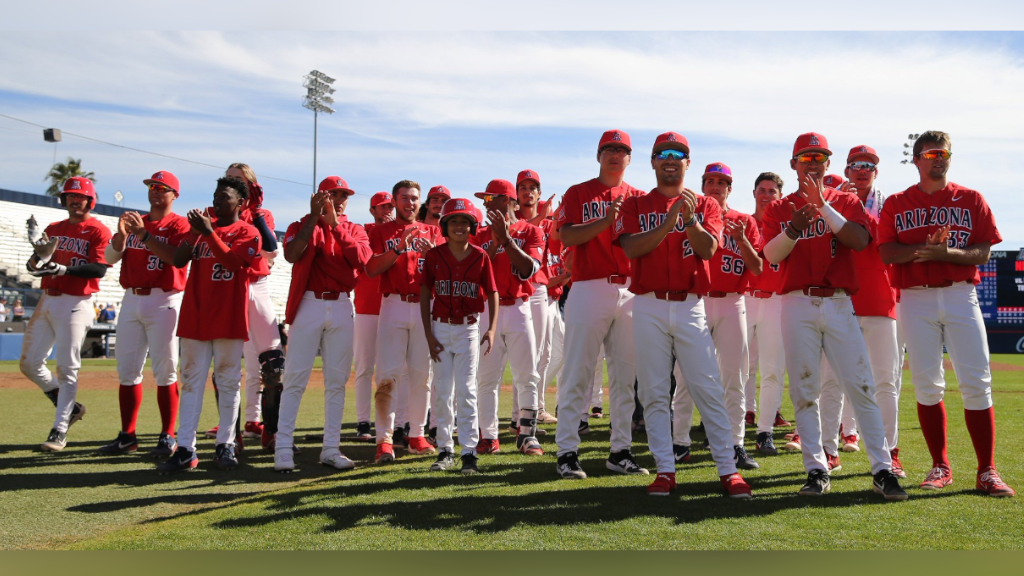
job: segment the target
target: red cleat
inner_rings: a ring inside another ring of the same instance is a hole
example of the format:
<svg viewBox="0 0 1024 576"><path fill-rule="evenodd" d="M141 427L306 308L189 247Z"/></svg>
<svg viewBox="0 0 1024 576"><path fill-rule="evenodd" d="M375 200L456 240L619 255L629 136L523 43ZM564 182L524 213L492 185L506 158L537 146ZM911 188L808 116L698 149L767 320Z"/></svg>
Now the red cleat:
<svg viewBox="0 0 1024 576"><path fill-rule="evenodd" d="M777 411L773 425L775 427L788 427L793 425L788 421L783 418L780 412Z"/></svg>
<svg viewBox="0 0 1024 576"><path fill-rule="evenodd" d="M244 438L251 439L260 438L262 435L263 423L259 422L251 421L245 423L243 434Z"/></svg>
<svg viewBox="0 0 1024 576"><path fill-rule="evenodd" d="M833 455L826 452L825 453L829 471L830 475L834 471L839 471L842 469L842 465L840 461L840 457L837 455Z"/></svg>
<svg viewBox="0 0 1024 576"><path fill-rule="evenodd" d="M899 452L899 448L895 448L891 450L891 454L892 466L891 470L894 475L899 478L907 478L907 475L900 460L898 456Z"/></svg>
<svg viewBox="0 0 1024 576"><path fill-rule="evenodd" d="M788 451L802 451L802 443L801 445L799 434L794 434L792 438L784 445L784 449Z"/></svg>
<svg viewBox="0 0 1024 576"><path fill-rule="evenodd" d="M420 455L432 454L436 453L435 448L422 436L408 438L409 443L407 448L410 453Z"/></svg>
<svg viewBox="0 0 1024 576"><path fill-rule="evenodd" d="M498 439L491 439L481 438L476 448L477 454L492 454L500 452L499 442Z"/></svg>
<svg viewBox="0 0 1024 576"><path fill-rule="evenodd" d="M842 436L842 451L847 452L856 452L860 451L859 443L859 439L858 435L854 433L855 434L846 435Z"/></svg>
<svg viewBox="0 0 1024 576"><path fill-rule="evenodd" d="M746 426L752 427L756 426L756 415L754 411L747 411L745 415L745 422Z"/></svg>
<svg viewBox="0 0 1024 576"><path fill-rule="evenodd" d="M383 442L377 445L377 449L375 457L375 462L378 464L393 462L395 459L393 447L392 443Z"/></svg>
<svg viewBox="0 0 1024 576"><path fill-rule="evenodd" d="M658 473L654 481L648 486L647 491L648 495L653 496L667 496L676 486L676 473Z"/></svg>
<svg viewBox="0 0 1024 576"><path fill-rule="evenodd" d="M921 483L920 488L928 490L940 490L953 483L953 478L950 469L940 466L936 466L930 470L925 480Z"/></svg>
<svg viewBox="0 0 1024 576"><path fill-rule="evenodd" d="M990 467L985 470L978 473L976 484L976 489L986 493L994 497L1011 497L1015 496L1015 491L1004 483L994 467Z"/></svg>
<svg viewBox="0 0 1024 576"><path fill-rule="evenodd" d="M748 499L752 498L752 492L751 488L739 474L733 474L720 477L721 481L723 487L731 498L744 499Z"/></svg>

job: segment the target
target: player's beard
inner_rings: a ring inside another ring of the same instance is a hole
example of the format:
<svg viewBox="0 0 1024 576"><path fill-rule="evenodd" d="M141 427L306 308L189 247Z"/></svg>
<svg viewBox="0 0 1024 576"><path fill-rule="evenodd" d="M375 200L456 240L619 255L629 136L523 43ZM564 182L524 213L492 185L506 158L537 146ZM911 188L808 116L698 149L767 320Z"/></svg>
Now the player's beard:
<svg viewBox="0 0 1024 576"><path fill-rule="evenodd" d="M680 171L675 173L665 173L661 172L657 174L657 182L659 186L675 186L682 182L684 172Z"/></svg>
<svg viewBox="0 0 1024 576"><path fill-rule="evenodd" d="M939 165L933 165L929 171L929 176L933 179L939 180L945 177L948 171L948 164L941 164Z"/></svg>

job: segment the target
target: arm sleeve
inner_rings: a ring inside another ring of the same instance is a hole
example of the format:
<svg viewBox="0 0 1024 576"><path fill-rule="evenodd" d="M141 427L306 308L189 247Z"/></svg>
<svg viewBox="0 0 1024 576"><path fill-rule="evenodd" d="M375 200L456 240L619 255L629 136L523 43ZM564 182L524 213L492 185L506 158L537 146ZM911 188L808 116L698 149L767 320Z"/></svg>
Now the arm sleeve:
<svg viewBox="0 0 1024 576"><path fill-rule="evenodd" d="M229 271L236 272L250 266L252 260L259 251L259 235L248 239L239 239L233 247L228 247L215 232L207 237L208 244L217 261L226 267ZM249 258L245 257L245 250L249 250Z"/></svg>
<svg viewBox="0 0 1024 576"><path fill-rule="evenodd" d="M108 268L108 264L96 262L77 266L69 266L66 273L67 275L85 278L103 278Z"/></svg>
<svg viewBox="0 0 1024 576"><path fill-rule="evenodd" d="M259 232L263 250L270 252L274 252L278 250L278 245L276 236L266 221L263 214L264 210L256 210L253 215L252 224Z"/></svg>

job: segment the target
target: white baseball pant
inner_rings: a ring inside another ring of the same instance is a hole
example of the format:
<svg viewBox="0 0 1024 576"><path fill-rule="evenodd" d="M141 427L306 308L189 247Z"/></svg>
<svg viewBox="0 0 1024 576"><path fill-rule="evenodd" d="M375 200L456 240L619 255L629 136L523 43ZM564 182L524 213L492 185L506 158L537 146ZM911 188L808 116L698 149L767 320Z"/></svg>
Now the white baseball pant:
<svg viewBox="0 0 1024 576"><path fill-rule="evenodd" d="M382 353L377 356L377 389L374 396L376 415L376 443L392 443L392 433L396 423L396 395L401 396L402 392L397 386L407 366L409 375L408 391L406 395L410 427L409 437L422 437L426 421L430 391L430 357L421 315L420 302L404 302L397 293L383 298L378 326L377 349Z"/></svg>
<svg viewBox="0 0 1024 576"><path fill-rule="evenodd" d="M325 398L324 413L323 450L336 449L340 446L340 436L345 400L345 387L351 373L353 353L354 325L354 310L352 302L348 294L342 292L337 300L322 300L315 297L313 292L306 292L303 296L289 335L289 351L286 359L276 444L276 450L292 449L300 402L309 380L318 349L323 359L324 392Z"/></svg>
<svg viewBox="0 0 1024 576"><path fill-rule="evenodd" d="M538 414L545 409L544 399L545 385L544 376L551 358L551 337L550 332L552 319L549 318L547 290L546 286L542 284L533 284L535 291L528 300L530 308L537 352L538 394ZM512 401L512 416L513 422L518 422L519 406L519 399L517 394L513 394Z"/></svg>
<svg viewBox="0 0 1024 576"><path fill-rule="evenodd" d="M457 407L461 454L474 454L479 440L479 424L477 394L477 373L481 350L478 324L454 325L434 320L432 324L433 334L445 348L440 354L440 361L432 363L432 411L437 423L437 444L439 449L454 452L454 422L453 405Z"/></svg>
<svg viewBox="0 0 1024 576"><path fill-rule="evenodd" d="M166 292L154 287L149 295L137 295L131 290L126 291L118 316L116 331L117 341L117 367L120 384L124 386L139 385L143 379L143 370L148 354L151 359L152 372L158 386L170 386L178 381L177 368L179 352L176 331L183 292Z"/></svg>
<svg viewBox="0 0 1024 576"><path fill-rule="evenodd" d="M479 421L483 439L498 439L498 402L499 390L506 364L510 364L513 378L513 396L518 398L520 410L537 410L539 377L536 359L537 349L534 337L530 303L520 300L513 305L501 306L497 318L498 324L491 353L480 357L478 374ZM519 411L513 414L513 422L518 424ZM485 321L482 331L489 331L489 322Z"/></svg>
<svg viewBox="0 0 1024 576"><path fill-rule="evenodd" d="M354 321L354 332L353 357L355 376L355 385L357 422L369 422L371 418L371 404L374 368L376 360L376 345L379 315L361 314L356 314Z"/></svg>
<svg viewBox="0 0 1024 576"><path fill-rule="evenodd" d="M986 410L992 406L990 358L984 322L974 285L967 281L942 288L915 288L903 289L897 315L905 338L913 385L918 403L931 407L943 400L946 387L942 362L942 348L946 346L955 371L965 410Z"/></svg>
<svg viewBox="0 0 1024 576"><path fill-rule="evenodd" d="M245 363L245 387L246 405L245 414L246 422L255 422L260 420L261 414L260 396L261 378L261 365L258 355L270 349L282 349L279 329L270 292L269 276L264 276L250 283L248 308L249 338L243 348Z"/></svg>
<svg viewBox="0 0 1024 576"><path fill-rule="evenodd" d="M628 291L628 285L614 285L603 279L574 282L565 307L565 324L563 381L558 382L558 401L560 413L556 434L559 456L577 451L580 442L579 427L593 381L595 364L603 343L606 351L609 377L610 421L612 427L610 443L612 453L630 449L632 440L631 420L634 409L634 384L636 377L632 308L634 295Z"/></svg>
<svg viewBox="0 0 1024 576"><path fill-rule="evenodd" d="M672 446L671 421L669 412L671 376L674 355L682 372L685 383L677 382L677 388L689 388L701 413L719 476L736 473L731 427L725 403L712 337L706 323L704 304L699 296L691 294L682 302L659 301L652 292L635 297L633 304L635 341L643 344L636 348L637 371L639 383L638 394L643 407L650 449L656 460L658 472L675 472L675 461Z"/></svg>
<svg viewBox="0 0 1024 576"><path fill-rule="evenodd" d="M55 295L43 294L27 326L24 334L20 362L20 371L46 393L58 388L58 395L53 428L66 434L77 394L78 372L81 365L81 349L87 332L94 318L94 312L89 296ZM57 369L55 377L46 366L46 359L55 348Z"/></svg>
<svg viewBox="0 0 1024 576"><path fill-rule="evenodd" d="M692 425L694 404L685 382L678 360L673 367L673 372L676 382L676 387L671 400L672 416L672 439L674 445L690 446L692 442L690 432Z"/></svg>
<svg viewBox="0 0 1024 576"><path fill-rule="evenodd" d="M797 425L800 435L805 470L828 470L823 447L819 400L821 393L820 369L822 350L854 407L861 429L873 474L892 466L880 410L874 399L875 389L867 347L853 311L852 300L843 293L829 298L811 297L795 290L782 296L782 333L786 342L785 351L787 371L790 375L790 395L796 411Z"/></svg>
<svg viewBox="0 0 1024 576"><path fill-rule="evenodd" d="M765 432L772 433L776 414L781 408L784 386L784 378L786 370L786 355L782 330L782 299L778 294L766 299L758 299L758 318L756 332L758 352L758 367L760 375L760 410L757 416L757 433Z"/></svg>
<svg viewBox="0 0 1024 576"><path fill-rule="evenodd" d="M757 380L758 354L756 330L758 323L761 298L745 297L748 353L748 378L746 382L744 394L746 412L757 412Z"/></svg>
<svg viewBox="0 0 1024 576"><path fill-rule="evenodd" d="M550 337L551 347L551 358L541 377L541 381L546 388L559 383L561 378L561 374L564 364L564 321L558 306L558 299L549 298Z"/></svg>
<svg viewBox="0 0 1024 576"><path fill-rule="evenodd" d="M181 360L182 366L179 417L178 445L196 451L196 434L202 409L204 393L212 359L219 401L218 406L219 417L216 444L234 444L236 425L240 403L242 350L244 343L242 339L218 339L206 341L181 338Z"/></svg>
<svg viewBox="0 0 1024 576"><path fill-rule="evenodd" d="M603 345L596 361L589 405L584 407L584 411L582 416L583 420L589 420L590 409L594 407L603 407L603 398L604 372L603 365L605 362L605 353Z"/></svg>

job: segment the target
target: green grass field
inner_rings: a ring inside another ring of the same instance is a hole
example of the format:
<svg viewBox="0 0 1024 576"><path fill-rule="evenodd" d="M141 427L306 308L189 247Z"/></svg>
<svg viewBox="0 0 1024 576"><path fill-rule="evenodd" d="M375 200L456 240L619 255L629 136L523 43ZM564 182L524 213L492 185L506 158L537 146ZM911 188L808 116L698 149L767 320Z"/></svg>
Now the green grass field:
<svg viewBox="0 0 1024 576"><path fill-rule="evenodd" d="M608 419L592 420L593 431L580 448L587 481L563 481L555 476L554 424L541 440L549 455L530 459L511 451L515 440L505 431L500 438L506 453L481 458L482 474L472 477L427 471L434 456L410 456L401 451L395 465L374 466L372 444L346 443L342 448L359 466L343 473L318 465L319 444L300 438L319 431L324 401L320 387L307 392L300 415L298 471L288 476L273 473L272 455L247 449L238 470L222 473L212 464L213 440L199 440L200 469L168 478L155 474L153 461L142 455L154 444L159 421L153 388L148 383L139 425L141 443L138 455L102 457L94 449L116 436L119 425L116 389L82 390L78 398L89 407L87 417L72 428L67 449L54 455L37 452L53 418L53 407L36 389L0 389L0 420L3 424L0 464L0 548L91 549L971 549L1021 549L1024 545L1024 503L1021 498L993 499L974 492L975 459L966 431L952 371L947 405L954 484L941 494L917 489L931 462L919 430L908 373L901 403L901 455L908 472L909 502L887 503L873 493L865 452L843 455L843 470L833 476L832 493L818 500L795 495L805 478L799 453L757 458L762 468L744 474L756 493L752 501L734 501L723 496L709 452L697 449L692 462L678 467L679 489L669 498L648 498L644 489L653 477L624 477L607 472ZM1024 489L1024 461L1016 450L1024 429L1024 371L996 371L995 398L999 430L997 462L1005 480L1017 489ZM635 437L634 452L641 465L654 468L644 434ZM354 431L354 391L348 390L344 434ZM213 394L208 390L201 429L214 425ZM87 361L85 371L113 371L115 361ZM1 363L4 378L20 377L15 363ZM1023 365L1021 356L996 356L992 362ZM508 412L509 392L503 392L501 414ZM782 413L793 416L787 396ZM748 429L747 448L752 450L753 430Z"/></svg>

